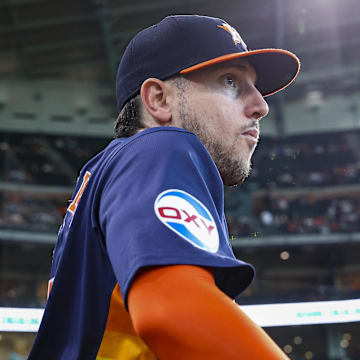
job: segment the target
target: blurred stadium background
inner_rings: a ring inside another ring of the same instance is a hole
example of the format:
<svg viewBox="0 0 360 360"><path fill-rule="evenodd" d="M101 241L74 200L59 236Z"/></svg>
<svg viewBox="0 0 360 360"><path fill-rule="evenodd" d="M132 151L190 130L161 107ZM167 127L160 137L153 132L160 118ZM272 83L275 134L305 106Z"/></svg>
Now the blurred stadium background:
<svg viewBox="0 0 360 360"><path fill-rule="evenodd" d="M114 80L118 62L130 38L141 29L159 21L168 14L195 13L223 18L238 30L250 48L278 47L294 51L302 60L302 70L296 82L285 92L269 98L270 114L262 123L262 137L253 162L253 175L240 187L226 189L226 210L233 247L237 256L254 264L257 269L257 281L236 301L243 305L308 302L310 306L306 312L299 309L296 314L307 325L286 325L286 316L279 315L277 326L267 326L266 330L292 359L337 360L360 360L360 348L360 263L360 4L358 0L165 0L81 0L75 1L43 0L0 0L0 327L0 359L25 360L36 333L25 329L24 308L41 308L45 305L47 283L51 262L51 252L80 168L94 154L106 146L112 137L113 122L117 114L114 96ZM324 319L325 305L310 305L319 301L334 301L329 320ZM9 308L19 308L11 315Z"/></svg>

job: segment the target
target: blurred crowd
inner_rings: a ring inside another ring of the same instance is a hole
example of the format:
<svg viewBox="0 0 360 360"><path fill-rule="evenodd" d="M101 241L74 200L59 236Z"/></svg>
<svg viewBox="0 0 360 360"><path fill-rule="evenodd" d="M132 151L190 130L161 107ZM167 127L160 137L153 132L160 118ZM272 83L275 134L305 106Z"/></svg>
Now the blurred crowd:
<svg viewBox="0 0 360 360"><path fill-rule="evenodd" d="M349 198L336 196L336 188L340 185L358 184L360 180L360 153L356 144L360 137L360 132L346 132L304 135L299 135L280 139L264 138L254 155L252 175L235 191L225 188L225 206L231 237L250 236L255 233L270 234L286 233L291 234L316 233L324 234L340 232L360 231L358 194ZM110 139L99 138L65 137L46 135L3 133L0 137L0 182L11 183L65 186L70 189L66 196L32 194L2 191L0 197L0 228L52 232L56 231L60 225L77 176L82 165L96 153L105 147ZM332 186L335 195L331 198L314 197L314 187ZM277 189L290 189L302 188L303 192L295 196L275 196L271 193ZM243 202L243 193L254 194L253 198L246 208L240 211L233 211L233 205ZM267 191L260 201L256 191Z"/></svg>
<svg viewBox="0 0 360 360"><path fill-rule="evenodd" d="M22 278L15 279L10 277L10 278L3 277L1 280L0 293L0 307L15 307L38 308L44 308L47 300L47 295L48 279L47 281L48 274L44 274L44 279L39 279L35 277L30 277L26 279Z"/></svg>
<svg viewBox="0 0 360 360"><path fill-rule="evenodd" d="M282 284L279 287L279 279L273 280L265 279L261 276L236 300L240 304L247 305L269 303L286 303L299 302L322 301L352 299L358 299L360 295L360 286L359 273L355 273L354 275L342 274L335 277L335 284L326 284L324 279L318 279L315 275L311 281L303 279L298 279L295 277L289 280L281 279Z"/></svg>
<svg viewBox="0 0 360 360"><path fill-rule="evenodd" d="M360 193L352 193L354 194L334 197L317 197L313 194L305 194L292 197L266 195L260 198L254 199L254 214L238 214L232 211L227 217L230 237L255 236L277 234L319 234L326 235L332 233L348 233L360 231Z"/></svg>
<svg viewBox="0 0 360 360"><path fill-rule="evenodd" d="M320 197L313 194L306 194L289 197L282 195L275 196L268 194L253 199L251 204L252 212L245 210L234 211L229 200L229 206L225 207L229 229L230 237L236 237L277 234L314 234L347 233L360 231L360 192L340 196ZM5 190L0 193L0 229L6 229L56 233L61 225L71 194L40 194ZM229 193L233 201L237 196L235 190ZM241 195L238 202L242 201Z"/></svg>
<svg viewBox="0 0 360 360"><path fill-rule="evenodd" d="M47 194L43 195L41 194L13 191L2 191L0 194L0 228L42 232L57 232L60 225L66 212L67 201L72 195Z"/></svg>
<svg viewBox="0 0 360 360"><path fill-rule="evenodd" d="M279 284L279 279L266 279L261 274L261 267L258 265L258 278L245 292L241 294L237 300L241 304L257 304L287 302L322 301L350 299L355 299L360 297L360 272L336 274L333 284L326 284L324 278L313 276L311 281L307 278L301 278L301 274L291 279L281 278L281 284ZM44 308L46 303L47 298L48 274L42 274L44 278L33 277L15 279L11 277L1 279L0 294L0 307L42 308ZM303 263L307 263L304 259Z"/></svg>
<svg viewBox="0 0 360 360"><path fill-rule="evenodd" d="M265 138L261 140L253 158L253 170L250 178L245 182L244 187L252 189L267 189L312 187L333 186L359 183L360 177L360 153L357 145L360 139L360 131L298 135L279 139Z"/></svg>
<svg viewBox="0 0 360 360"><path fill-rule="evenodd" d="M297 187L329 186L358 183L360 179L360 153L357 145L360 139L360 131L313 134L291 136L283 139L275 139L268 137L262 138L253 158L253 171L251 177L243 184L242 188L252 190ZM3 133L0 137L0 181L9 181L19 183L23 183L55 185L72 185L80 169L93 155L101 150L110 142L110 138L98 138L27 134Z"/></svg>
<svg viewBox="0 0 360 360"><path fill-rule="evenodd" d="M263 202L263 205L258 216L262 227L271 233L275 229L277 233L298 233L302 234L315 233L326 235L330 233L346 233L355 232L360 230L360 194L355 194L350 197L322 198L317 198L313 195L303 195L290 199L283 197L277 197L273 198L266 196Z"/></svg>
<svg viewBox="0 0 360 360"><path fill-rule="evenodd" d="M0 136L0 181L24 184L28 184L68 186L73 186L80 168L96 153L106 146L110 139L99 138L65 137L45 135L22 134L12 133L2 133Z"/></svg>

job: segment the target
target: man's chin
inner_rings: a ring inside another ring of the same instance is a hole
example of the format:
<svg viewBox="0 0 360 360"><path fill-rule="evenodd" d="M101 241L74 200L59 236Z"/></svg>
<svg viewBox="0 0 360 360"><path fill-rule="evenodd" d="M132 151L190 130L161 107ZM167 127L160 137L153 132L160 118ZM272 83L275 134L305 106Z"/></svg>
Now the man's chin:
<svg viewBox="0 0 360 360"><path fill-rule="evenodd" d="M231 187L232 186L236 186L242 184L250 174L251 170L251 167L250 167L246 169L243 168L236 171L231 171L233 172L228 171L224 171L220 172L224 185Z"/></svg>
<svg viewBox="0 0 360 360"><path fill-rule="evenodd" d="M223 178L223 182L225 186L229 187L233 187L241 185L246 179L246 177L241 179L235 180L224 180Z"/></svg>

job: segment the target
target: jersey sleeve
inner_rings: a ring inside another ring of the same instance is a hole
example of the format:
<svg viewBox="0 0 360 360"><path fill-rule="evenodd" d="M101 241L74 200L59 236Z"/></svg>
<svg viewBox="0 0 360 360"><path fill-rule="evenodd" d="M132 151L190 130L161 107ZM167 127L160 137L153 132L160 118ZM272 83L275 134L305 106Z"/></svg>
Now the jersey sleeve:
<svg viewBox="0 0 360 360"><path fill-rule="evenodd" d="M116 153L109 163L104 175L104 186L101 197L99 213L100 225L105 238L106 248L126 305L128 291L134 277L141 268L148 266L183 264L205 266L214 268L216 282L220 289L232 297L236 296L250 284L254 275L253 267L235 258L228 240L228 233L224 222L223 203L223 185L219 174L209 154L196 136L188 132L167 128L160 128L149 133L140 134Z"/></svg>

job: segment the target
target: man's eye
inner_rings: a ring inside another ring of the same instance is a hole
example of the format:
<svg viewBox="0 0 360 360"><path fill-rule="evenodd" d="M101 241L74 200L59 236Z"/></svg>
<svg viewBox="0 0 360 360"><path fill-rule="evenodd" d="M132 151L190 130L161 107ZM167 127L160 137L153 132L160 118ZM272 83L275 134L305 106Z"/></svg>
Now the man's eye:
<svg viewBox="0 0 360 360"><path fill-rule="evenodd" d="M228 75L225 78L226 84L230 86L235 88L236 87L236 83L234 78L232 76Z"/></svg>

